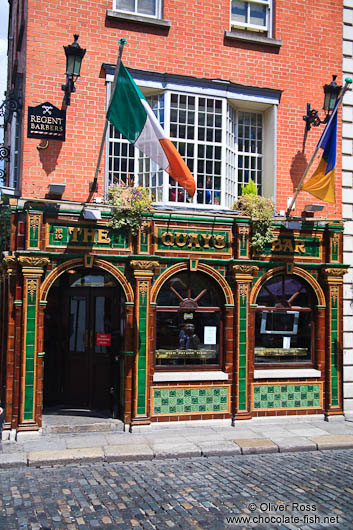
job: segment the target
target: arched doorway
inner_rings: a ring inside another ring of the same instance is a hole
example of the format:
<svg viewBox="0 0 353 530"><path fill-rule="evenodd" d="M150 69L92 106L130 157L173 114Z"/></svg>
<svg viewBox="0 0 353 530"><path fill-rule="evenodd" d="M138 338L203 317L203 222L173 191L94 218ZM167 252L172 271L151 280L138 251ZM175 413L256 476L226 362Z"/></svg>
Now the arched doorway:
<svg viewBox="0 0 353 530"><path fill-rule="evenodd" d="M103 411L115 417L120 416L119 355L122 349L125 325L125 295L118 281L109 273L101 269L72 268L60 275L50 288L47 298L44 321L44 376L43 403L44 407L58 406L62 407L81 408Z"/></svg>

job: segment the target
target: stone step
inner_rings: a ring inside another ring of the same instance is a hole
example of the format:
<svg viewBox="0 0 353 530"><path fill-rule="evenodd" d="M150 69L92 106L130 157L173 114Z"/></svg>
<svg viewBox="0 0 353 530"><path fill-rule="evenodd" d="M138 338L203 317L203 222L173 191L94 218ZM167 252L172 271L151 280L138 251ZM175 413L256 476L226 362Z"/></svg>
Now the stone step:
<svg viewBox="0 0 353 530"><path fill-rule="evenodd" d="M76 433L101 432L117 432L124 430L124 424L119 420L113 420L110 422L104 421L106 422L82 423L62 423L58 424L46 425L43 420L43 434L53 434ZM77 418L73 418L74 421Z"/></svg>

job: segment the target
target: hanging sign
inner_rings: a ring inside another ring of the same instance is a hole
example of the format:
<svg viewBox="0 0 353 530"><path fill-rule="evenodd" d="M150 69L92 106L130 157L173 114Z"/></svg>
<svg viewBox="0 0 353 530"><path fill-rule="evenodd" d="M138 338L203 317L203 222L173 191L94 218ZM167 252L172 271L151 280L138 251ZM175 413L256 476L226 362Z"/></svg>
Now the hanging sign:
<svg viewBox="0 0 353 530"><path fill-rule="evenodd" d="M28 107L28 115L27 138L50 139L65 141L66 123L66 111L59 109L49 102L45 102L35 107Z"/></svg>
<svg viewBox="0 0 353 530"><path fill-rule="evenodd" d="M96 345L99 346L111 346L111 334L105 333L96 333Z"/></svg>

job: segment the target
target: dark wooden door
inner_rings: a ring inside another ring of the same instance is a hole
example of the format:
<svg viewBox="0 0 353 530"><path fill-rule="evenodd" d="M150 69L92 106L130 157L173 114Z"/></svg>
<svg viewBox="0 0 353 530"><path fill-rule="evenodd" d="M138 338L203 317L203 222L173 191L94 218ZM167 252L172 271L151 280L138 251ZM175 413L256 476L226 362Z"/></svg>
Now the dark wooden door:
<svg viewBox="0 0 353 530"><path fill-rule="evenodd" d="M66 294L66 303L68 310L68 332L67 351L64 368L64 401L68 404L92 409L109 410L116 406L113 402L119 377L117 360L121 344L121 303L119 289L109 288L77 288L69 290Z"/></svg>

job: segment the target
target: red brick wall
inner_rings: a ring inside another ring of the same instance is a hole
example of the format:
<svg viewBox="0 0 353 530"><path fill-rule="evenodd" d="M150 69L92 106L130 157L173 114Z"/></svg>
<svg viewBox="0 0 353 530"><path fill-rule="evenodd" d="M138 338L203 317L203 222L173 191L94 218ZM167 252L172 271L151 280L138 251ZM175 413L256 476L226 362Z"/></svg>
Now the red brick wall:
<svg viewBox="0 0 353 530"><path fill-rule="evenodd" d="M67 183L64 198L83 201L88 199L89 191L88 183L93 179L105 115L106 89L102 63L115 63L118 49L118 41L122 36L128 40L123 55L127 67L199 77L228 79L236 83L283 90L277 121L277 209L285 209L286 201L312 154L324 126L314 128L307 135L304 154L302 153L305 127L302 117L306 110L306 103L310 102L314 108L321 109L323 96L322 86L331 80L331 75L341 73L342 23L342 9L340 0L327 0L319 3L315 0L275 1L275 38L282 39L283 44L278 53L269 47L224 40L224 31L229 29L230 0L195 0L191 3L179 0L164 0L163 18L171 20L170 31L105 18L106 10L112 8L112 1L28 0L27 36L28 40L25 75L25 132L27 108L48 100L60 108L63 104L64 91L60 88L65 81L65 58L63 46L73 42L73 33L79 33L79 44L87 50L77 87L67 111L67 133L65 142L50 141L48 149L38 151L39 140L24 138L24 149L22 179L22 196L43 196L47 193L49 181ZM340 217L341 162L338 155L337 172L337 204L325 206L323 214L328 217ZM303 192L297 200L297 213L307 202L320 202ZM98 189L103 190L103 165Z"/></svg>

